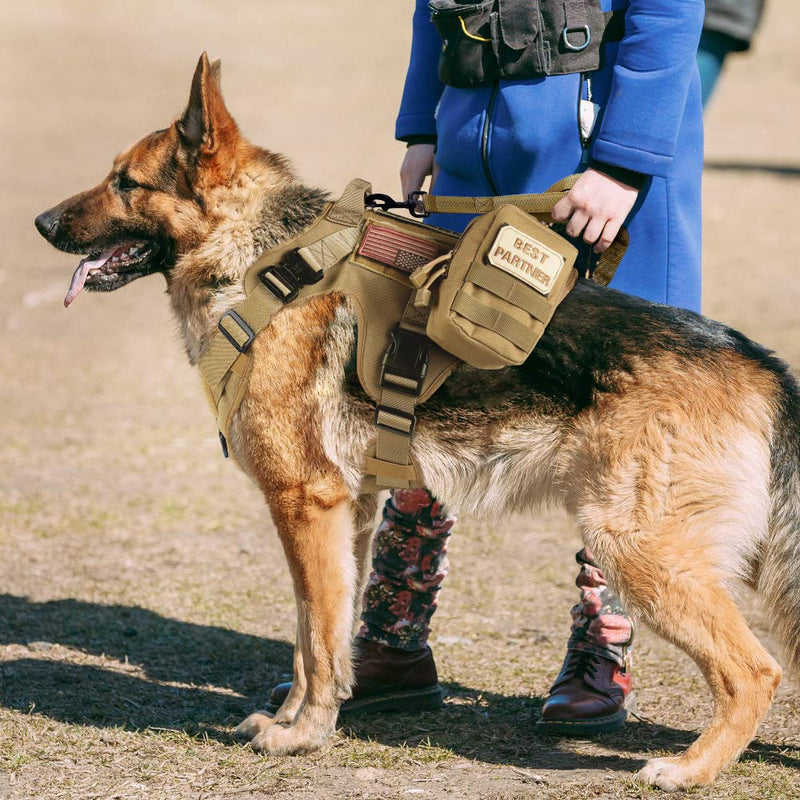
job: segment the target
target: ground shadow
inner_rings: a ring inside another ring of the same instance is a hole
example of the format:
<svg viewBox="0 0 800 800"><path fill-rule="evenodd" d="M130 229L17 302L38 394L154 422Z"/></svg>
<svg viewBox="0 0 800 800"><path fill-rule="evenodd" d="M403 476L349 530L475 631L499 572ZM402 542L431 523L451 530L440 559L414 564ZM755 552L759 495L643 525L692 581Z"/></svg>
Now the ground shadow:
<svg viewBox="0 0 800 800"><path fill-rule="evenodd" d="M292 671L292 643L254 636L217 626L201 625L169 618L136 606L94 604L70 599L36 603L22 597L0 594L0 645L28 645L30 656L0 663L0 704L23 711L43 714L63 722L132 729L152 727L182 730L192 734L202 731L216 738L233 741L228 732L211 733L212 727L230 728L265 701L269 688ZM58 644L84 653L109 656L132 667L130 675L121 669L106 669L96 665L68 663L54 658L51 651Z"/></svg>
<svg viewBox="0 0 800 800"><path fill-rule="evenodd" d="M593 753L590 746L576 746L576 741L550 735L535 727L545 698L496 694L456 683L443 684L448 695L444 710L419 715L387 714L344 718L344 731L359 738L370 738L386 745L401 746L431 745L451 750L464 757L481 761L523 767L534 770L557 770L590 769L636 771L656 750L679 754L696 739L699 731L679 729L645 720L632 719L623 729L595 737L592 741L602 746L605 752ZM800 757L784 746L755 741L741 755L740 759L800 769Z"/></svg>
<svg viewBox="0 0 800 800"><path fill-rule="evenodd" d="M715 160L707 160L704 164L704 169L714 171L726 171L751 172L771 174L783 177L800 177L800 165L765 163L758 163L731 161Z"/></svg>
<svg viewBox="0 0 800 800"><path fill-rule="evenodd" d="M0 665L0 705L29 713L38 714L66 723L133 730L162 729L181 731L193 736L202 735L228 743L234 742L230 729L255 708L248 699L207 688L168 685L89 665L81 665L52 660L24 658Z"/></svg>
<svg viewBox="0 0 800 800"><path fill-rule="evenodd" d="M36 603L17 596L0 595L0 644L28 645L25 657L0 663L0 705L74 724L130 729L165 728L213 738L229 744L233 726L263 703L269 687L291 669L291 644L222 628L178 621L135 606L107 606L72 600ZM497 694L456 683L445 684L448 700L442 711L419 714L382 714L347 718L343 723L345 734L394 746L427 744L448 749L468 759L542 770L595 769L635 771L653 750L679 751L692 742L697 733L639 721L598 739L606 752L595 753L541 733L536 729L542 698ZM130 671L57 660L50 651L53 645L64 645L86 654L105 654L133 665ZM800 760L778 746L756 741L742 758L800 769Z"/></svg>
<svg viewBox="0 0 800 800"><path fill-rule="evenodd" d="M0 595L0 644L33 645L34 651L55 643L94 655L105 655L140 666L152 680L196 685L212 684L248 696L264 690L265 685L291 671L293 644L283 641L263 638L216 626L201 625L169 618L136 606L104 605L69 599L35 603L23 597Z"/></svg>

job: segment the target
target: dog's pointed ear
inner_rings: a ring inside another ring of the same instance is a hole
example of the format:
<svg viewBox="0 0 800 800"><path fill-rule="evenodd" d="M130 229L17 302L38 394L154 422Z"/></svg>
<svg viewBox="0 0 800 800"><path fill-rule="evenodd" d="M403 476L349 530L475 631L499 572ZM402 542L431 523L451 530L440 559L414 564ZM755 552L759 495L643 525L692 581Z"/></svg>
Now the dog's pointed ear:
<svg viewBox="0 0 800 800"><path fill-rule="evenodd" d="M183 141L189 148L196 149L203 155L213 155L226 144L228 137L236 131L236 124L225 106L220 87L220 63L217 59L212 66L205 51L199 59L192 82L189 101L185 112L177 122L177 128Z"/></svg>
<svg viewBox="0 0 800 800"><path fill-rule="evenodd" d="M222 88L221 81L221 61L219 58L215 58L210 64L212 76L217 85L217 87L221 93Z"/></svg>

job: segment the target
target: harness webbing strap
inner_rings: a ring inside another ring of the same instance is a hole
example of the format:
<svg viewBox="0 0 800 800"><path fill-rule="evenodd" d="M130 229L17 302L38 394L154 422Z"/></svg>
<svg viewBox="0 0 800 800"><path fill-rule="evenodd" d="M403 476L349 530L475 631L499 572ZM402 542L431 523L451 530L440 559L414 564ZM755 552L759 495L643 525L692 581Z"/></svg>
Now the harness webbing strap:
<svg viewBox="0 0 800 800"><path fill-rule="evenodd" d="M427 349L430 344L425 335L430 308L415 306L413 292L408 301L398 326L398 337L409 336L413 342L425 342L425 353L413 353L408 361L419 368L418 380L408 379L404 380L392 375L384 359L384 376L381 382L381 392L375 418L376 428L375 446L368 452L365 466L374 477L374 484L370 481L361 488L365 490L373 488L411 488L422 485L422 478L412 460L410 450L416 419L414 413L420 394L427 361ZM417 387L411 388L415 382Z"/></svg>
<svg viewBox="0 0 800 800"><path fill-rule="evenodd" d="M358 237L358 229L354 227L349 227L325 237L319 241L298 249L298 254L310 265L322 273L328 268L350 254L355 247Z"/></svg>
<svg viewBox="0 0 800 800"><path fill-rule="evenodd" d="M464 213L477 214L486 213L506 204L512 204L529 213L549 213L558 201L567 195L580 175L575 174L563 178L544 192L535 194L524 194L478 197L449 196L433 195L424 193L420 195L419 202L426 213Z"/></svg>

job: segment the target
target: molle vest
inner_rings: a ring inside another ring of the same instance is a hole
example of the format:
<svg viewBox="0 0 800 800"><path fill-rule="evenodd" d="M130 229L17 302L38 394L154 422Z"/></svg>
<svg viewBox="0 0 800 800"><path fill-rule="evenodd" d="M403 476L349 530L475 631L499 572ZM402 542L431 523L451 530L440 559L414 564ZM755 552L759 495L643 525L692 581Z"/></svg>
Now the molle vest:
<svg viewBox="0 0 800 800"><path fill-rule="evenodd" d="M431 18L443 41L439 64L439 77L442 82L453 87L466 88L485 85L499 79L523 79L596 70L600 65L602 42L620 40L624 32L624 12L602 12L599 0L484 0L478 3L459 0L429 0Z"/></svg>
<svg viewBox="0 0 800 800"><path fill-rule="evenodd" d="M417 217L439 212L477 214L462 236L373 208L407 207L383 195L373 195L367 181L353 180L338 200L326 204L320 216L300 234L265 253L248 270L243 281L247 298L221 316L216 333L199 362L207 397L217 423L225 456L231 425L246 393L253 364L251 345L282 307L332 293L344 294L352 301L358 317L357 372L364 390L377 405L374 419L376 435L364 458L362 492L424 485L410 450L416 423L415 408L437 390L461 361L483 368L495 369L523 362L536 345L556 308L576 282L575 247L545 225L556 202L567 194L578 176L572 175L540 194L493 197L447 197L417 193L412 201ZM622 228L615 241L599 260L591 279L607 285L626 249L628 235Z"/></svg>

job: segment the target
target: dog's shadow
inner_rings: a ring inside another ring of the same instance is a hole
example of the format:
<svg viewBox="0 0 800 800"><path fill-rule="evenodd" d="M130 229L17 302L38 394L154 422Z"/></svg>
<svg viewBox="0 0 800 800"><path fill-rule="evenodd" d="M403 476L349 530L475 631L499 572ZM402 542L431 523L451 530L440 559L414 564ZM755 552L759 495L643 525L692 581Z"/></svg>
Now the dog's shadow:
<svg viewBox="0 0 800 800"><path fill-rule="evenodd" d="M61 721L106 727L122 727L133 730L149 727L175 729L233 741L226 731L253 710L258 701L263 703L267 688L291 672L293 646L287 642L254 636L221 627L179 621L136 606L103 605L68 599L37 603L21 597L0 594L0 644L26 646L20 657L0 663L0 705L41 714ZM120 663L109 669L96 659L59 660L54 650L59 645L89 656L107 656Z"/></svg>
<svg viewBox="0 0 800 800"><path fill-rule="evenodd" d="M232 728L247 714L263 704L268 688L291 671L292 644L250 635L219 627L173 620L142 608L64 600L37 603L21 597L0 594L0 645L20 645L27 649L18 657L0 663L0 705L74 724L140 730L148 728L170 729L232 743ZM542 699L496 694L453 683L445 685L449 699L440 713L367 715L346 719L343 733L393 746L417 746L446 749L467 758L537 770L596 769L635 770L653 750L678 751L692 742L696 733L641 721L599 738L604 753L575 752L561 740L541 734L535 727ZM755 741L742 758L800 769L800 763L779 746ZM58 646L67 647L83 655L68 662L56 658ZM91 661L91 657L104 655L122 663L112 669Z"/></svg>

